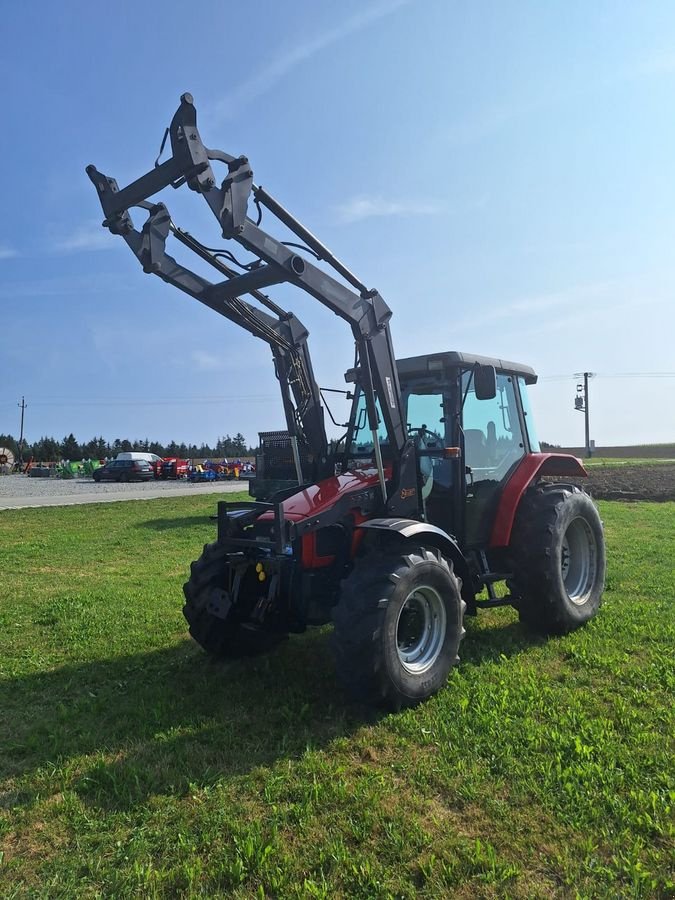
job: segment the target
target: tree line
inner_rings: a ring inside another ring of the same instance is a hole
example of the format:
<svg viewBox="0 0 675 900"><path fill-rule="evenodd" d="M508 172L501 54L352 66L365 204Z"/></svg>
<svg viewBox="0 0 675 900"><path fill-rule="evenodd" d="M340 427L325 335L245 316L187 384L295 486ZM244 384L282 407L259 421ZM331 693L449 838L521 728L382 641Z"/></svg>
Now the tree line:
<svg viewBox="0 0 675 900"><path fill-rule="evenodd" d="M24 439L22 456L24 461L32 459L37 462L46 462L66 459L71 461L110 458L121 452L136 451L151 452L163 457L198 458L234 458L254 455L257 448L248 446L245 438L240 432L232 437L229 434L219 438L214 446L204 443L200 445L172 442L165 444L147 439L133 441L117 438L110 443L102 436L94 436L90 441L81 443L71 433L60 441L46 436L31 444ZM0 434L0 446L9 449L18 460L20 456L17 439L8 434Z"/></svg>

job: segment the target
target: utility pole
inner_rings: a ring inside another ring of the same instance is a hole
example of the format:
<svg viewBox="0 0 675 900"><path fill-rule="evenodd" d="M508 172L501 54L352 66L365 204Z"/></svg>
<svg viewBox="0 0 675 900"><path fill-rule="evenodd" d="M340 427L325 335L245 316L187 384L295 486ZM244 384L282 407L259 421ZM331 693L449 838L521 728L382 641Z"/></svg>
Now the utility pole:
<svg viewBox="0 0 675 900"><path fill-rule="evenodd" d="M21 421L20 430L19 447L18 445L19 453L19 459L21 464L23 464L23 445L24 423L24 416L27 405L25 402L25 398L22 395L21 402L17 404L21 410Z"/></svg>
<svg viewBox="0 0 675 900"><path fill-rule="evenodd" d="M584 376L583 384L577 384L577 394L574 407L576 410L583 411L585 415L585 439L586 455L589 459L592 455L590 438L589 415L589 396L588 385L589 379L593 377L595 373L590 372L574 373L578 377Z"/></svg>

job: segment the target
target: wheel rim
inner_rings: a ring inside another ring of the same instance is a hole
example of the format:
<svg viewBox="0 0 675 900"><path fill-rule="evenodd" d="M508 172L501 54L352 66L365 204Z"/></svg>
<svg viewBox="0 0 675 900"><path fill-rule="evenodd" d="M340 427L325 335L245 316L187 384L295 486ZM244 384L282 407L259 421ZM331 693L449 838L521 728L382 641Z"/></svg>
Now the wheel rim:
<svg viewBox="0 0 675 900"><path fill-rule="evenodd" d="M411 674L419 674L426 671L434 664L441 652L446 632L446 609L440 594L431 586L423 586L417 588L409 594L399 612L396 629L397 653L403 668Z"/></svg>
<svg viewBox="0 0 675 900"><path fill-rule="evenodd" d="M561 572L564 586L570 600L577 605L582 605L588 600L596 579L598 554L596 538L588 522L584 518L578 517L570 522L563 538L561 552Z"/></svg>

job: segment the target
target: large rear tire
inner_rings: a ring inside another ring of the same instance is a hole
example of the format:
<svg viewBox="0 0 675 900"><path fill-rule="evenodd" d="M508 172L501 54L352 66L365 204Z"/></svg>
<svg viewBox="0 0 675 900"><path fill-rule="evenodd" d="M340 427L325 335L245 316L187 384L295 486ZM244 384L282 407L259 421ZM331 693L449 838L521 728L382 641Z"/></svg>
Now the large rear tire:
<svg viewBox="0 0 675 900"><path fill-rule="evenodd" d="M191 636L207 652L216 657L235 658L256 655L272 649L285 638L285 634L266 631L248 626L241 619L240 610L234 605L224 619L210 611L226 588L227 580L227 570L226 551L216 542L205 545L201 557L191 564L191 575L183 587L186 602L183 608L183 613L188 623Z"/></svg>
<svg viewBox="0 0 675 900"><path fill-rule="evenodd" d="M353 571L343 584L340 601L333 611L334 626L333 645L338 676L351 696L358 701L382 706L394 710L414 705L432 695L445 685L451 667L459 661L458 648L464 634L463 619L465 604L461 597L461 582L454 574L451 564L436 550L417 548L410 552L388 553L376 561L371 554L357 560Z"/></svg>
<svg viewBox="0 0 675 900"><path fill-rule="evenodd" d="M588 495L574 486L548 484L538 486L524 496L517 513L511 541L511 555L515 574L510 584L512 593L519 598L519 613L521 621L534 631L545 634L565 634L581 626L595 616L600 606L604 588L606 561L603 528L597 509Z"/></svg>

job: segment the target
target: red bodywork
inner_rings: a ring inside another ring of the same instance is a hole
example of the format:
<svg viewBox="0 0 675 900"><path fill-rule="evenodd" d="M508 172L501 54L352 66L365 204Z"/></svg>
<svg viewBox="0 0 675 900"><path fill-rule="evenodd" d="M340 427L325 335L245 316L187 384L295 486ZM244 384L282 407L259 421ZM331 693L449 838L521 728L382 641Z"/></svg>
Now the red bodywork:
<svg viewBox="0 0 675 900"><path fill-rule="evenodd" d="M367 469L328 478L304 489L283 501L284 517L292 522L299 522L323 513L334 506L338 499L346 494L355 492L370 487L378 482L378 475L376 469ZM265 512L259 518L260 522L274 519L273 512Z"/></svg>
<svg viewBox="0 0 675 900"><path fill-rule="evenodd" d="M546 476L562 476L587 477L587 472L579 459L571 455L551 453L530 453L522 459L504 487L499 502L490 538L489 546L493 548L508 546L518 505L525 491L535 477Z"/></svg>
<svg viewBox="0 0 675 900"><path fill-rule="evenodd" d="M544 476L587 477L587 472L579 459L570 455L553 453L530 453L521 460L504 487L498 505L488 545L493 548L508 546L517 509L523 494L534 478ZM283 502L284 517L293 522L304 521L327 511L343 496L351 493L355 494L378 483L377 469L371 468L347 473L325 479L298 492ZM328 566L334 562L335 557L318 555L316 548L316 532L310 532L302 536L302 552L303 564L308 570ZM366 519L355 504L355 508L350 511L356 524L361 524ZM356 551L361 533L359 529L354 536L352 552ZM258 521L270 521L274 518L272 512L265 512Z"/></svg>
<svg viewBox="0 0 675 900"><path fill-rule="evenodd" d="M283 502L284 515L286 519L296 522L304 521L325 512L334 506L338 499L349 493L357 494L361 490L369 488L378 483L378 474L375 468L360 470L325 479L300 491ZM317 553L316 544L317 532L310 532L302 536L302 552L303 568L314 569L329 566L336 560L332 555L322 556ZM350 511L357 525L367 519L357 507ZM352 544L352 554L356 552L361 533L355 532ZM259 521L272 520L274 516L270 511L260 516Z"/></svg>
<svg viewBox="0 0 675 900"><path fill-rule="evenodd" d="M333 507L338 499L346 494L358 491L370 487L378 482L377 469L372 468L347 473L325 479L318 483L310 486L287 499L283 502L284 516L291 521L301 521L324 512ZM271 517L269 513L264 515Z"/></svg>

